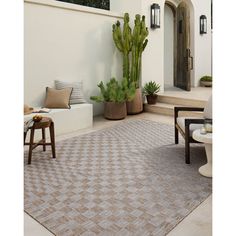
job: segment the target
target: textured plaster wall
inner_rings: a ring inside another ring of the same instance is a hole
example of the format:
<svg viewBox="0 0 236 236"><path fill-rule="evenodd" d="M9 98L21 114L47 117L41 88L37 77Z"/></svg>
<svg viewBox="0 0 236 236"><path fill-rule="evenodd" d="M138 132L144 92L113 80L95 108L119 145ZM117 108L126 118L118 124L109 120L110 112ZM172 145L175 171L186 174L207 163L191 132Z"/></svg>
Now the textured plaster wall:
<svg viewBox="0 0 236 236"><path fill-rule="evenodd" d="M161 15L161 28L154 30L150 29L150 7L153 2L152 0L134 0L130 1L124 0L119 1L115 0L111 0L111 5L112 5L114 11L121 12L132 12L134 15L134 11L146 15L147 25L149 29L149 35L148 37L149 41L148 45L143 54L142 69L142 84L148 81L153 80L161 84L162 92L164 88L164 72L165 68L164 59L165 58L164 53L164 9L165 3L169 2L176 6L182 1L178 0L157 0L154 2L160 5ZM198 86L200 77L206 74L211 74L211 41L212 37L210 25L211 9L211 0L182 0L187 2L190 8L191 40L191 51L194 58L194 68L191 74L193 87ZM204 35L199 35L199 18L203 14L207 15L208 22L208 33ZM112 2L114 2L113 6Z"/></svg>
<svg viewBox="0 0 236 236"><path fill-rule="evenodd" d="M160 0L154 1L161 6L161 28L154 30L150 29L150 7L153 2L152 0L111 0L111 12L49 0L25 0L24 3L25 26L24 30L25 70L24 72L25 82L24 86L25 102L32 106L38 106L42 105L44 99L46 86L53 86L54 79L61 79L69 81L82 80L84 84L85 97L89 102L90 95L94 95L98 92L97 83L102 80L107 81L113 76L117 77L118 79L122 77L122 60L121 55L115 47L112 38L111 30L112 24L118 20L122 20L123 12L130 12L132 25L135 13L145 14L147 25L149 29L149 42L143 54L142 69L142 84L151 80L161 84L161 89L164 89L164 11L165 0ZM211 55L210 0L186 0L192 7L191 21L192 27L192 52L194 57L193 86L197 86L199 82L199 78L206 74L211 74ZM208 33L203 36L199 34L199 18L201 14L206 14L208 21ZM101 104L94 104L94 114L101 114L103 109ZM173 1L177 3L180 1Z"/></svg>
<svg viewBox="0 0 236 236"><path fill-rule="evenodd" d="M151 80L156 81L156 82L161 84L161 89L163 92L164 86L164 15L163 13L164 3L165 2L161 1L154 2L159 4L161 9L161 19L160 17L161 27L158 29L154 30L150 28L150 7L153 3L153 1L151 0L142 0L142 12L146 17L147 22L147 26L149 29L149 34L148 38L149 42L143 54L143 58L142 77L142 84Z"/></svg>
<svg viewBox="0 0 236 236"><path fill-rule="evenodd" d="M142 4L140 0L110 0L110 9L115 12L123 13L128 12L132 18L135 14L141 13L141 10Z"/></svg>
<svg viewBox="0 0 236 236"><path fill-rule="evenodd" d="M164 84L167 85L173 86L174 76L174 18L172 10L168 5L165 5L165 10L164 29L164 48L165 46L164 53Z"/></svg>
<svg viewBox="0 0 236 236"><path fill-rule="evenodd" d="M199 86L199 78L205 75L211 75L212 73L212 43L211 22L211 0L192 0L192 1L194 8L194 42L195 46L194 50L195 66L195 77L194 86ZM207 19L207 34L200 35L199 30L199 19L201 15L206 15Z"/></svg>
<svg viewBox="0 0 236 236"><path fill-rule="evenodd" d="M24 39L25 43L24 48L25 53L24 58L24 99L26 103L32 106L42 106L45 95L45 89L47 86L52 87L55 79L61 79L67 81L74 81L78 80L83 81L85 97L90 102L89 97L98 93L97 85L101 80L105 81L109 80L112 76L119 78L122 76L122 62L120 53L115 48L112 37L112 25L118 19L120 19L120 14L113 14L104 10L95 9L66 3L58 2L51 0L41 0L39 1L25 1L24 6ZM103 111L103 105L94 103L94 114L101 114Z"/></svg>

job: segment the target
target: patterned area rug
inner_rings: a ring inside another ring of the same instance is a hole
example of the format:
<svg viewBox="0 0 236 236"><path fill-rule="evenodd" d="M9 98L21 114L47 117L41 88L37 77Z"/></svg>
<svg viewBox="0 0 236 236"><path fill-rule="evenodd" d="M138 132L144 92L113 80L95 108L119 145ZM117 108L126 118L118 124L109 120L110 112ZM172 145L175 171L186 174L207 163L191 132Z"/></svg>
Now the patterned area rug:
<svg viewBox="0 0 236 236"><path fill-rule="evenodd" d="M184 161L184 144L174 145L173 126L166 125L151 121L141 120L135 121L127 121L108 129L98 131L61 141L56 144L57 159L52 159L50 147L45 153L39 147L34 151L31 165L27 165L27 151L25 155L25 211L49 230L56 235L65 236L78 235L121 236L132 235L139 236L153 235L160 236L165 235L211 194L212 186L211 180L202 176L198 173L198 168L207 162L203 145L194 145L191 149L191 165L186 165Z"/></svg>

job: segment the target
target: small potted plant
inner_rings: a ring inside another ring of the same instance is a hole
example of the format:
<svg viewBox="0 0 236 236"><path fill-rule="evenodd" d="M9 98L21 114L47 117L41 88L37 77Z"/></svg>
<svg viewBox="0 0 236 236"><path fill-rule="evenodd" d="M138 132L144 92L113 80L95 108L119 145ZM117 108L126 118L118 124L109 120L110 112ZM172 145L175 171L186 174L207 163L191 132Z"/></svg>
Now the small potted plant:
<svg viewBox="0 0 236 236"><path fill-rule="evenodd" d="M125 77L120 83L114 78L112 78L105 86L103 82L102 81L97 85L100 89L100 95L98 96L91 96L90 99L97 102L103 102L104 104L104 116L106 119L115 120L124 119L127 115L126 101L129 101L133 99L135 95L135 84L130 84L132 85L128 86L128 81Z"/></svg>
<svg viewBox="0 0 236 236"><path fill-rule="evenodd" d="M206 75L200 78L200 85L206 87L212 87L212 76L208 76Z"/></svg>
<svg viewBox="0 0 236 236"><path fill-rule="evenodd" d="M157 100L157 94L160 90L160 84L158 84L154 81L151 81L147 83L144 86L143 91L146 96L147 100L147 103L150 104L156 104Z"/></svg>

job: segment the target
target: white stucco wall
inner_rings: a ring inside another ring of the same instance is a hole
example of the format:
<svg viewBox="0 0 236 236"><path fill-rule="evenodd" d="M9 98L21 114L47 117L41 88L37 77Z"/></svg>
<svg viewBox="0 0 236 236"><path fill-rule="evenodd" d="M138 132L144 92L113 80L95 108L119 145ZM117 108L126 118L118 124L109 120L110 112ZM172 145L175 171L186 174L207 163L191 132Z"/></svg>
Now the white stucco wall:
<svg viewBox="0 0 236 236"><path fill-rule="evenodd" d="M149 40L148 44L143 54L142 69L142 84L146 84L145 83L150 81L151 80L161 84L161 91L165 90L164 89L164 30L163 26L164 20L164 14L161 14L160 22L161 24L161 28L157 29L154 30L150 28L150 7L153 3L153 1L151 0L142 0L142 14L146 16L146 21L149 32L148 40ZM156 1L154 2L159 4L162 12L164 5L162 1Z"/></svg>
<svg viewBox="0 0 236 236"><path fill-rule="evenodd" d="M112 13L112 12L49 0L24 1L24 39L25 43L24 48L24 99L26 103L32 106L38 106L42 105L45 95L45 87L54 85L54 80L58 78L63 80L70 81L82 80L84 85L84 91L86 99L90 102L89 97L98 93L97 85L101 80L106 81L115 76L120 79L122 75L122 62L120 53L115 48L112 37L112 25L122 15ZM102 104L98 104L94 103L94 115L99 114L103 112Z"/></svg>
<svg viewBox="0 0 236 236"><path fill-rule="evenodd" d="M194 86L199 86L199 78L205 75L211 75L212 73L211 63L212 57L211 53L212 51L212 43L211 22L211 0L191 0L193 4L194 8L194 41L195 47L194 52L195 66L194 64L195 70L195 79ZM207 19L207 34L200 35L199 30L199 19L201 15L206 15Z"/></svg>
<svg viewBox="0 0 236 236"><path fill-rule="evenodd" d="M164 72L165 68L164 63L164 0L158 0L154 2L159 4L161 9L161 28L154 30L150 29L150 7L153 2L152 0L111 0L111 12L107 11L50 0L24 0L24 4L25 26L24 30L25 50L24 92L25 96L25 103L34 106L42 105L45 94L45 87L49 86L53 86L53 81L58 78L69 81L82 80L84 84L84 90L86 98L89 102L89 97L98 93L97 85L101 80L106 81L113 76L121 79L122 73L122 59L121 54L115 47L112 38L112 25L118 19L122 21L123 12L129 12L131 17L132 23L135 13L145 14L146 18L146 22L149 29L148 44L143 54L142 69L142 84L151 80L161 84L162 92L164 88ZM199 78L206 74L211 74L211 37L210 20L211 0L183 0L186 1L191 1L193 5L192 24L192 51L194 58L193 85L197 86L199 82ZM207 15L208 22L208 30L207 34L199 35L199 17L203 14ZM102 113L102 104L94 104L94 115ZM171 0L177 3L180 1Z"/></svg>
<svg viewBox="0 0 236 236"><path fill-rule="evenodd" d="M164 19L164 84L168 86L173 86L174 82L173 83L174 79L174 18L172 9L167 5L165 4L164 10L165 9L164 14L165 12Z"/></svg>
<svg viewBox="0 0 236 236"><path fill-rule="evenodd" d="M161 17L161 28L154 30L150 29L150 7L154 1L148 0L134 0L130 1L124 0L119 1L115 0L111 0L111 2L116 2L116 4L113 4L113 10L119 12L119 3L122 2L122 12L127 6L127 11L133 7L139 13L146 15L147 25L149 29L149 34L148 38L149 42L148 45L143 54L142 77L142 84L148 81L153 80L162 85L162 92L164 87L164 71L165 69L164 62L164 8L165 2L170 2L177 6L181 1L179 0L158 0L154 2L160 5ZM207 74L211 76L211 31L210 27L211 9L211 0L183 0L189 4L190 8L190 21L191 27L190 31L191 37L191 52L194 59L194 68L191 74L193 87L198 86L200 77ZM208 30L207 34L201 35L199 33L199 18L202 14L206 15L208 20ZM141 4L141 10L139 11L140 2Z"/></svg>
<svg viewBox="0 0 236 236"><path fill-rule="evenodd" d="M136 14L140 14L142 9L142 5L141 1L137 0L110 0L110 10L116 12L122 13L128 12L132 18Z"/></svg>

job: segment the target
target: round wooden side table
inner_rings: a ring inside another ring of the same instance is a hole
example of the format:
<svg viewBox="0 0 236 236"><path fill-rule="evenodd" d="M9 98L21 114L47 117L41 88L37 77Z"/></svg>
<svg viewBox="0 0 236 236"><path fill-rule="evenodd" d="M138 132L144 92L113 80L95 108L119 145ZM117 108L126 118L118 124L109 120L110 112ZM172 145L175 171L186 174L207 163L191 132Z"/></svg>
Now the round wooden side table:
<svg viewBox="0 0 236 236"><path fill-rule="evenodd" d="M207 157L207 164L204 165L199 168L199 173L204 176L207 177L212 177L212 133L201 134L200 131L200 129L198 129L194 131L192 135L193 139L194 139L205 144L205 148Z"/></svg>
<svg viewBox="0 0 236 236"><path fill-rule="evenodd" d="M43 151L46 151L46 146L49 145L51 146L52 152L52 157L56 159L55 142L54 123L51 118L47 117L43 117L42 120L38 121L39 122L34 122L32 126L30 128L29 126L30 134L30 142L25 142L27 134L27 132L24 133L24 145L29 145L28 162L28 164L31 164L32 154L33 148L34 150L37 146L42 145L43 147ZM42 131L42 139L39 141L35 143L34 140L35 129L36 131L37 129L41 129ZM48 128L49 128L51 142L46 143L45 129Z"/></svg>

